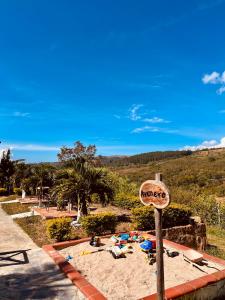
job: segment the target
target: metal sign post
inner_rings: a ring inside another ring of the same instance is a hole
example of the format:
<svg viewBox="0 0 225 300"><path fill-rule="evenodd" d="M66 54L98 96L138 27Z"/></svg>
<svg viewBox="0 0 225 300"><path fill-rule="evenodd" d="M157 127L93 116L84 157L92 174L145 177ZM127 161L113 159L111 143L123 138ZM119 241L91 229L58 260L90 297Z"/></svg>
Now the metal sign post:
<svg viewBox="0 0 225 300"><path fill-rule="evenodd" d="M162 226L162 209L154 208L155 220L156 240L156 257L157 277L157 290L158 300L164 300L165 293L164 278L164 270L163 251L163 245ZM162 181L162 176L159 172L155 176L155 180L158 181Z"/></svg>
<svg viewBox="0 0 225 300"><path fill-rule="evenodd" d="M168 206L170 202L170 197L168 189L162 181L162 175L158 172L155 176L155 180L148 180L143 183L140 188L139 194L141 202L146 206L153 205L154 207L155 219L156 241L156 253L157 275L157 292L158 300L164 300L165 293L164 280L164 275L163 248L162 225L162 209Z"/></svg>

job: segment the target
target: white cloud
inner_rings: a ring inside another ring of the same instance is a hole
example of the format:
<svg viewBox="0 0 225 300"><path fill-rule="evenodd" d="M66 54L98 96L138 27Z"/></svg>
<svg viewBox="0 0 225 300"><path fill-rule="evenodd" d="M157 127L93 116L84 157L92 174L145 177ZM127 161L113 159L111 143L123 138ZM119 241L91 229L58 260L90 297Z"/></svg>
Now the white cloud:
<svg viewBox="0 0 225 300"><path fill-rule="evenodd" d="M132 133L136 133L147 132L158 132L159 130L159 128L155 127L147 126L143 126L145 127L135 128L132 132Z"/></svg>
<svg viewBox="0 0 225 300"><path fill-rule="evenodd" d="M225 137L223 137L219 142L215 140L204 141L202 144L195 146L186 146L182 149L185 150L191 150L193 151L200 150L208 148L224 148L225 146Z"/></svg>
<svg viewBox="0 0 225 300"><path fill-rule="evenodd" d="M216 93L220 95L223 94L225 91L225 86L221 86L216 92L218 92Z"/></svg>
<svg viewBox="0 0 225 300"><path fill-rule="evenodd" d="M26 117L30 116L30 113L26 112L14 111L16 112L8 113L0 113L0 116L3 117Z"/></svg>
<svg viewBox="0 0 225 300"><path fill-rule="evenodd" d="M51 146L44 145L30 144L8 144L3 147L8 148L14 150L32 151L58 151L60 148L61 147ZM1 152L2 150L2 149L0 150Z"/></svg>
<svg viewBox="0 0 225 300"><path fill-rule="evenodd" d="M225 71L224 71L221 76L221 80L224 84L225 82Z"/></svg>
<svg viewBox="0 0 225 300"><path fill-rule="evenodd" d="M221 85L219 89L217 89L216 93L219 95L223 94L225 91L225 71L221 74L215 71L210 74L205 74L202 78L203 83L206 84L217 84Z"/></svg>
<svg viewBox="0 0 225 300"><path fill-rule="evenodd" d="M134 106L133 104L129 110L130 114L129 113L129 117L132 121L136 121L141 119L141 117L138 113L138 111L140 108L140 107L144 106L141 104L137 104L139 105L134 104Z"/></svg>
<svg viewBox="0 0 225 300"><path fill-rule="evenodd" d="M161 128L153 126L146 126L142 127L136 128L130 133L136 133L151 132L155 132L170 133L176 133L179 131L175 130L171 130L167 128Z"/></svg>
<svg viewBox="0 0 225 300"><path fill-rule="evenodd" d="M154 117L152 118L146 118L143 120L144 122L155 123L170 123L170 121L168 121L162 118Z"/></svg>
<svg viewBox="0 0 225 300"><path fill-rule="evenodd" d="M121 116L119 115L114 114L113 116L117 119L121 119Z"/></svg>
<svg viewBox="0 0 225 300"><path fill-rule="evenodd" d="M220 83L220 75L219 73L214 71L215 72L213 72L210 74L205 74L202 79L203 83L206 84L215 84Z"/></svg>
<svg viewBox="0 0 225 300"><path fill-rule="evenodd" d="M30 115L30 113L26 112L22 112L16 111L18 112L14 112L13 115L15 117L26 117Z"/></svg>

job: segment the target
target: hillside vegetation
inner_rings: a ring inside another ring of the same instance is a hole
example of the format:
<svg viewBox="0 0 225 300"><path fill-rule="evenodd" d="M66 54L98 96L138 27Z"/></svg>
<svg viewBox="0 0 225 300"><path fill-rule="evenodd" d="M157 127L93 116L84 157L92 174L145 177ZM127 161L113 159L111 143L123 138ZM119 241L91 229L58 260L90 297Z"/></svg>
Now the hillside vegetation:
<svg viewBox="0 0 225 300"><path fill-rule="evenodd" d="M177 158L190 155L192 154L192 151L187 150L189 151L164 151L150 152L129 156L101 156L99 157L102 163L107 166L124 166L142 164L147 164L147 163L161 160L173 158Z"/></svg>

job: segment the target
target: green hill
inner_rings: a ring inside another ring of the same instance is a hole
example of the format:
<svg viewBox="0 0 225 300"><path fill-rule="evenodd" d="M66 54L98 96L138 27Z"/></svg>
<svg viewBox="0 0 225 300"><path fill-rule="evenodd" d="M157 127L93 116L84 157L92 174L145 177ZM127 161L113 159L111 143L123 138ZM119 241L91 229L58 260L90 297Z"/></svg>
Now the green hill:
<svg viewBox="0 0 225 300"><path fill-rule="evenodd" d="M162 152L159 160L150 161L145 164L132 164L125 166L114 167L113 169L121 175L126 175L132 181L140 185L140 183L148 179L153 179L155 173L159 172L163 174L164 181L171 190L174 201L189 204L196 198L196 195L203 194L221 196L225 196L225 149L215 149L211 150L198 151L190 153L174 152L172 158L169 154L166 158L167 152ZM146 157L147 154L140 154L141 157Z"/></svg>

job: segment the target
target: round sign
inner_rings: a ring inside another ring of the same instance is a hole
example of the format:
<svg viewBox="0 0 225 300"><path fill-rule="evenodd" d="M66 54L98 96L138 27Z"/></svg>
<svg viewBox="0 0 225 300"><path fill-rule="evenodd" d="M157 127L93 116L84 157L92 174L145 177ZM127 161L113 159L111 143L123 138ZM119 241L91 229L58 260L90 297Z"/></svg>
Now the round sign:
<svg viewBox="0 0 225 300"><path fill-rule="evenodd" d="M152 205L158 209L162 209L169 205L170 201L170 197L169 192L166 186L163 182L155 180L148 180L143 183L142 184L139 191L139 196L142 203L147 206Z"/></svg>

